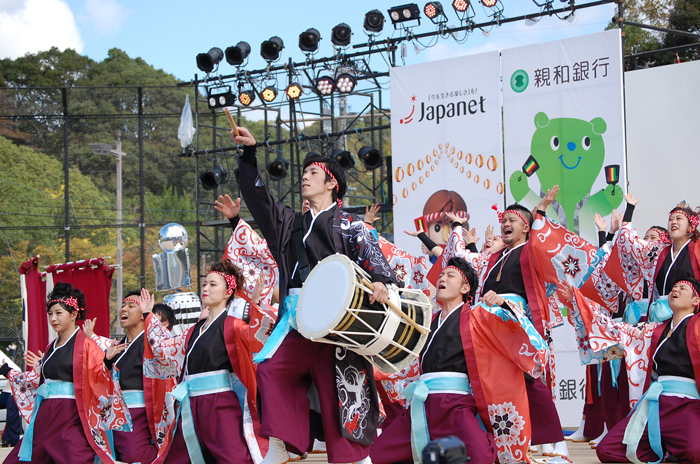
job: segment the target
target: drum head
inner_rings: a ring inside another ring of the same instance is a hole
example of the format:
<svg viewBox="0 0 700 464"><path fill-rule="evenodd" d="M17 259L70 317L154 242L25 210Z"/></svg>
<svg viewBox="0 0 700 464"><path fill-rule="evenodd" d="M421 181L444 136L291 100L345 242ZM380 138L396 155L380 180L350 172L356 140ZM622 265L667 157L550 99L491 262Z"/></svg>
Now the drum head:
<svg viewBox="0 0 700 464"><path fill-rule="evenodd" d="M345 314L353 296L355 271L350 260L343 255L336 254L325 258L316 265L305 281L297 304L297 322L299 331L305 338L316 339L326 336L339 322Z"/></svg>

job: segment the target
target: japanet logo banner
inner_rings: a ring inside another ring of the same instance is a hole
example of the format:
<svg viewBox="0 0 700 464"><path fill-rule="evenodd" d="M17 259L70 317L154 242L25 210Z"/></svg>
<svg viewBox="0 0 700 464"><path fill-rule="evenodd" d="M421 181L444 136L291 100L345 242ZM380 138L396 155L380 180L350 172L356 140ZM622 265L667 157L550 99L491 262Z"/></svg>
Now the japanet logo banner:
<svg viewBox="0 0 700 464"><path fill-rule="evenodd" d="M556 184L560 186L559 196L546 214L592 243L597 243L597 235L593 217L596 212L605 217L623 205L626 180L621 32L617 29L591 35L506 50L502 51L504 133L504 148L507 202L517 201L533 209L547 190Z"/></svg>
<svg viewBox="0 0 700 464"><path fill-rule="evenodd" d="M395 245L415 256L424 256L427 252L418 239L404 234L404 230L414 231L424 226L429 237L439 245L444 245L449 236L451 222L444 213L451 212L468 219L468 226L476 228L483 244L484 229L489 225L496 227L498 235L498 217L490 207L497 203L501 209L504 194L500 94L500 59L498 51L391 69L392 163Z"/></svg>

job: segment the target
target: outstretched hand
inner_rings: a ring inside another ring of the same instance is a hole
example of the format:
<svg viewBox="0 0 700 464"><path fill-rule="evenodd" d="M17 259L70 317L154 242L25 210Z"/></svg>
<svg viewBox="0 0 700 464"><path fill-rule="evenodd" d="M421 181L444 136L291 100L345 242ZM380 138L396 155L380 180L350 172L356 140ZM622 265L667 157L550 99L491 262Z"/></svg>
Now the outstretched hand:
<svg viewBox="0 0 700 464"><path fill-rule="evenodd" d="M537 209L542 211L546 211L547 207L549 207L556 197L559 191L559 186L555 184L552 188L547 190L545 197L541 199L538 205Z"/></svg>
<svg viewBox="0 0 700 464"><path fill-rule="evenodd" d="M465 217L463 218L452 212L445 212L446 216L452 221L450 222L459 222L460 224L464 224L469 219Z"/></svg>
<svg viewBox="0 0 700 464"><path fill-rule="evenodd" d="M380 209L380 205L376 204L372 204L374 205L368 206L366 207L366 211L364 217L364 222L371 224L376 221L380 219L380 218L376 216Z"/></svg>
<svg viewBox="0 0 700 464"><path fill-rule="evenodd" d="M43 353L39 350L38 355L28 350L24 353L24 358L27 368L33 368L37 366L43 357Z"/></svg>
<svg viewBox="0 0 700 464"><path fill-rule="evenodd" d="M573 287L568 281L564 280L559 282L557 291L561 301L565 303L570 306L573 302L574 298L574 294Z"/></svg>
<svg viewBox="0 0 700 464"><path fill-rule="evenodd" d="M638 204L639 200L640 199L635 197L629 193L628 192L625 196L625 199L627 203L633 206L635 206Z"/></svg>
<svg viewBox="0 0 700 464"><path fill-rule="evenodd" d="M248 129L242 126L238 126L238 130L240 135L236 136L233 132L233 129L231 132L233 138L236 143L241 144L248 146L252 146L256 144L256 141L254 137Z"/></svg>
<svg viewBox="0 0 700 464"><path fill-rule="evenodd" d="M610 232L611 234L615 234L620 228L622 216L620 213L619 214L615 208L612 212L611 219L611 227Z"/></svg>
<svg viewBox="0 0 700 464"><path fill-rule="evenodd" d="M241 206L241 199L237 198L235 203L228 194L224 195L220 195L216 201L215 199L215 204L214 208L225 216L229 219L233 218L239 214Z"/></svg>
<svg viewBox="0 0 700 464"><path fill-rule="evenodd" d="M94 334L94 328L96 324L96 318L92 318L94 319L86 319L83 323L82 327L85 335L89 338L93 336Z"/></svg>
<svg viewBox="0 0 700 464"><path fill-rule="evenodd" d="M265 287L265 276L263 272L261 272L256 280L256 284L251 297L251 301L256 304L260 304L261 294Z"/></svg>
<svg viewBox="0 0 700 464"><path fill-rule="evenodd" d="M421 229L417 231L414 231L404 230L404 233L410 236L415 237L419 237L417 236L421 233L425 233L426 232L424 227L421 227Z"/></svg>
<svg viewBox="0 0 700 464"><path fill-rule="evenodd" d="M153 294L152 296L146 288L142 288L141 293L139 299L139 306L142 313L147 313L152 311L155 304L155 299Z"/></svg>
<svg viewBox="0 0 700 464"><path fill-rule="evenodd" d="M127 345L126 343L118 344L117 346L117 341L113 340L111 344L107 349L105 353L105 358L111 360L126 349Z"/></svg>
<svg viewBox="0 0 700 464"><path fill-rule="evenodd" d="M463 238L466 245L473 243L476 244L480 239L480 238L476 236L476 230L477 229L473 228L469 230L463 228Z"/></svg>
<svg viewBox="0 0 700 464"><path fill-rule="evenodd" d="M607 229L607 220L603 219L601 215L599 213L595 213L593 218L596 225L599 231L606 231Z"/></svg>

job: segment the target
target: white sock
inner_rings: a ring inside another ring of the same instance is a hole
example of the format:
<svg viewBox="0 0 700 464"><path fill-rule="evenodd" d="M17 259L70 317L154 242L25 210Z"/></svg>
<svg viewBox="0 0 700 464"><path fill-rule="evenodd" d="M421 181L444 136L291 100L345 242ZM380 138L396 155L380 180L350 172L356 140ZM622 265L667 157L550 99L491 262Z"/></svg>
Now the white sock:
<svg viewBox="0 0 700 464"><path fill-rule="evenodd" d="M316 439L315 438L314 443L312 450L314 452L327 452L326 443Z"/></svg>
<svg viewBox="0 0 700 464"><path fill-rule="evenodd" d="M284 442L277 438L271 437L269 439L269 449L267 454L261 464L282 464L289 460L289 455L286 450Z"/></svg>
<svg viewBox="0 0 700 464"><path fill-rule="evenodd" d="M553 452L553 448L554 449L552 444L543 444L541 445L542 453L543 455L548 456Z"/></svg>
<svg viewBox="0 0 700 464"><path fill-rule="evenodd" d="M355 464L372 464L371 458L369 456L360 461L356 461L358 462Z"/></svg>
<svg viewBox="0 0 700 464"><path fill-rule="evenodd" d="M607 426L605 423L603 432L601 435L590 442L591 444L595 445L599 444L602 439L606 436L608 432Z"/></svg>
<svg viewBox="0 0 700 464"><path fill-rule="evenodd" d="M566 443L566 441L561 441L559 442L554 444L552 454L567 457L569 456L568 447Z"/></svg>
<svg viewBox="0 0 700 464"><path fill-rule="evenodd" d="M585 419L582 419L579 428L572 434L567 437L566 436L566 440L576 440L580 441L585 439L584 431L585 425Z"/></svg>

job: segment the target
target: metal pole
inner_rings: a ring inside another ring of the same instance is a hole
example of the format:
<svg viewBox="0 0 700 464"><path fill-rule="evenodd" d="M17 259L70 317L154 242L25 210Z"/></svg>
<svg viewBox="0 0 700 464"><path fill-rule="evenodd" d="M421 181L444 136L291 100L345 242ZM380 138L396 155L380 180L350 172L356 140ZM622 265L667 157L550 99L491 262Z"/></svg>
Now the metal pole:
<svg viewBox="0 0 700 464"><path fill-rule="evenodd" d="M116 271L117 275L117 306L120 307L123 298L122 245L122 160L124 154L122 151L121 136L120 129L117 133L116 151L117 167L116 179L117 187L116 197L117 219L117 267ZM117 334L123 334L123 330L120 324L117 324Z"/></svg>
<svg viewBox="0 0 700 464"><path fill-rule="evenodd" d="M69 140L68 117L68 108L67 87L62 87L63 120L63 133L64 155L64 229L65 251L65 261L66 263L70 262L70 199L69 176Z"/></svg>
<svg viewBox="0 0 700 464"><path fill-rule="evenodd" d="M146 258L145 255L145 196L144 173L144 161L143 138L143 87L138 87L138 112L139 116L138 125L139 151L139 185L140 217L139 225L140 231L140 282L141 288L146 288L145 275Z"/></svg>

